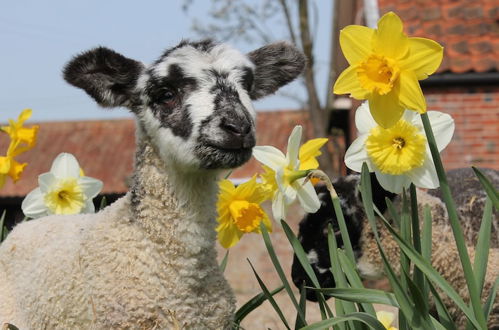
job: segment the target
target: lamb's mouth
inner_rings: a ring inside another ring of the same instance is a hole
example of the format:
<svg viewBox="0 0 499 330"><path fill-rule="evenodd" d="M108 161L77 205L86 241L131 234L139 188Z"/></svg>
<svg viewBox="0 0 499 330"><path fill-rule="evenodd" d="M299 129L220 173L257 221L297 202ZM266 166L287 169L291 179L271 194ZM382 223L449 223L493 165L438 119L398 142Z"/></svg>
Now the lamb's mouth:
<svg viewBox="0 0 499 330"><path fill-rule="evenodd" d="M195 149L197 155L201 160L203 165L202 167L206 169L229 169L237 167L245 163L251 158L252 152L253 147L243 148L228 148L212 144L206 144Z"/></svg>

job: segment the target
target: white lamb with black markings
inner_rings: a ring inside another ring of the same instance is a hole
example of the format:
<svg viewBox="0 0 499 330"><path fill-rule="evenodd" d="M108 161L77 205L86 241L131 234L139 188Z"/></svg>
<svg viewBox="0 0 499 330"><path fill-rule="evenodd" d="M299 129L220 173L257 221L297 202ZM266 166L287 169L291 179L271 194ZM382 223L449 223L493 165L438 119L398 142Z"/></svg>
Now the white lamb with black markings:
<svg viewBox="0 0 499 330"><path fill-rule="evenodd" d="M370 226L365 215L358 188L360 175L350 175L336 179L333 184L339 197L360 275L365 278L378 278L383 275L384 267ZM426 192L418 190L419 214L422 219L423 211L422 206L426 204L431 207L433 223L432 240L432 264L465 300L469 302L466 283L444 203L441 199L441 193L439 189ZM325 186L320 185L316 187L322 207L314 214L306 214L300 223L298 237L307 255L310 263L320 283L323 288L335 287L335 280L330 270L331 266L327 240L327 225L331 223L339 246L343 247L343 243L329 193ZM463 229L470 256L474 261L476 243L486 198L485 192L471 169L457 169L448 172L448 178ZM487 272L485 280L483 301L485 301L499 273L499 217L497 211L493 214L490 252ZM400 249L388 231L382 224L378 224L378 229L384 249L391 264L397 272L399 271ZM385 196L389 198L398 206L400 202L398 196L384 190L377 181L374 175L371 174L373 201L381 212L386 212ZM292 267L292 280L298 288L304 283L308 286L313 286L295 255ZM444 293L441 293L443 300L459 328L464 328L467 319ZM489 328L499 327L499 297L496 297L489 321ZM491 178L494 185L499 186L499 171L483 169L483 171ZM317 301L314 291L307 291L307 300Z"/></svg>
<svg viewBox="0 0 499 330"><path fill-rule="evenodd" d="M17 225L0 248L0 323L9 322L23 329L164 329L179 326L186 329L225 329L231 327L235 308L235 298L217 263L215 241L217 181L221 170L235 168L250 159L255 141L255 114L251 101L272 93L298 76L304 67L304 56L293 46L282 42L268 45L244 55L227 45L208 41L183 42L165 52L156 62L148 66L103 47L93 49L76 56L65 67L64 78L71 84L84 90L102 107L126 107L136 116L137 144L134 173L129 194L96 214L45 217Z"/></svg>

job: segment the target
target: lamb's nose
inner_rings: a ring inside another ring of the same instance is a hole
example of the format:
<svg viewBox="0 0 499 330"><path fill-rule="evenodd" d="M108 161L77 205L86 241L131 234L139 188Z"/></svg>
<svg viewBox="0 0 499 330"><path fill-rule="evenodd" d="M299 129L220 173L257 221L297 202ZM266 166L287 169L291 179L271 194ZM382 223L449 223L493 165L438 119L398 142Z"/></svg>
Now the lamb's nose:
<svg viewBox="0 0 499 330"><path fill-rule="evenodd" d="M223 118L220 124L221 129L227 133L228 139L225 144L225 147L232 149L247 148L251 148L255 146L256 142L254 133L252 129L252 123L248 119L244 118L239 118L235 117L227 117Z"/></svg>
<svg viewBox="0 0 499 330"><path fill-rule="evenodd" d="M221 123L221 125L222 129L223 129L229 133L238 137L242 137L250 133L251 131L251 126L248 122L247 120L238 120L234 118L224 118Z"/></svg>

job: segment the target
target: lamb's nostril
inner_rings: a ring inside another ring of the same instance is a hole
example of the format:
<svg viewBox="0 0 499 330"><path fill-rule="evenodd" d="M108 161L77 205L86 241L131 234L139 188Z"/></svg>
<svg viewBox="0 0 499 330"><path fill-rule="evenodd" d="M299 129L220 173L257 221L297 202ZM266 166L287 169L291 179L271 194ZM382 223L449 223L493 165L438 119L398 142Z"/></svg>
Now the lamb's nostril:
<svg viewBox="0 0 499 330"><path fill-rule="evenodd" d="M230 133L236 136L242 137L250 133L251 129L251 126L243 121L238 121L226 119L223 119L221 123L221 128Z"/></svg>

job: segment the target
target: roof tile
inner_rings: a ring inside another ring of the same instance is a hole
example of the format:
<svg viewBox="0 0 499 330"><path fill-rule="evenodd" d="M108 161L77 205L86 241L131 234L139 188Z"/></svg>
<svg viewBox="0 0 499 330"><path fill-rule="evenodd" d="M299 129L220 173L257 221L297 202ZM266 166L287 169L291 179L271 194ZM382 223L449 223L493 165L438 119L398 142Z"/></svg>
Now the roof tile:
<svg viewBox="0 0 499 330"><path fill-rule="evenodd" d="M437 72L449 72L462 73L472 71L476 72L499 71L499 63L497 59L499 55L499 3L494 0L469 0L465 1L447 0L429 0L407 1L379 0L379 6L382 14L391 10L398 14L404 22L405 30L410 36L431 38L444 45L444 60Z"/></svg>

